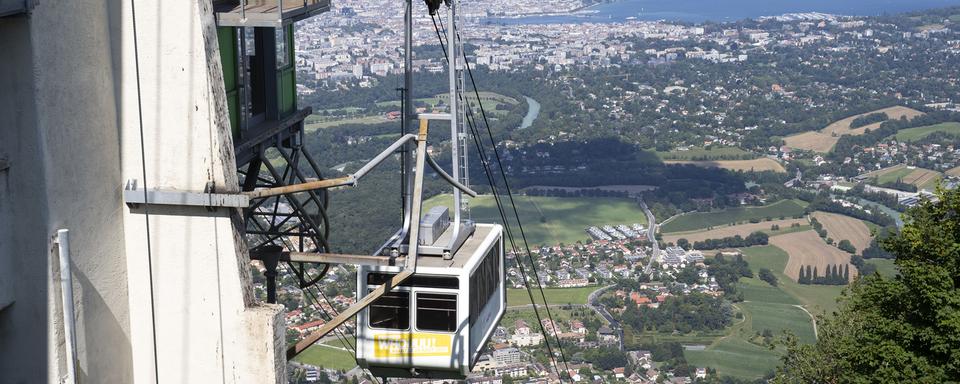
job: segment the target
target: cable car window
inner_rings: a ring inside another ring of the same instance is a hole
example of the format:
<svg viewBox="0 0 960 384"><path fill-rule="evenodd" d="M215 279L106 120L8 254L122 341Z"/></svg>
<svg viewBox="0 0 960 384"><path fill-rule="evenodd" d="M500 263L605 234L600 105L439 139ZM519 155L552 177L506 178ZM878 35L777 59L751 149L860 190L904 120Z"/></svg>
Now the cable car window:
<svg viewBox="0 0 960 384"><path fill-rule="evenodd" d="M372 303L369 307L369 327L376 328L404 330L409 329L409 319L410 315L409 306L409 292L388 292Z"/></svg>
<svg viewBox="0 0 960 384"><path fill-rule="evenodd" d="M403 282L400 286L408 287L412 286L430 288L455 289L459 289L459 279L455 277L444 276L414 275ZM384 284L389 279L396 275L392 273L371 273L367 275L367 284L371 286L375 286Z"/></svg>
<svg viewBox="0 0 960 384"><path fill-rule="evenodd" d="M430 331L455 332L457 328L457 295L447 294L417 293L416 309L417 307L416 325L419 330Z"/></svg>
<svg viewBox="0 0 960 384"><path fill-rule="evenodd" d="M496 242L470 277L470 305L469 320L471 325L474 324L480 313L489 301L491 297L495 294L501 280L500 271L500 260L499 256L500 248L500 243Z"/></svg>

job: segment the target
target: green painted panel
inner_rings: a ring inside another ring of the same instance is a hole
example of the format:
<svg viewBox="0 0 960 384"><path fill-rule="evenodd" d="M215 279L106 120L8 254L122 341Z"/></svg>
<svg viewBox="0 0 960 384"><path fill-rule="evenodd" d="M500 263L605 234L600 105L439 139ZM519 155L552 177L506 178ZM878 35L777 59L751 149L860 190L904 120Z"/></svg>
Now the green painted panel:
<svg viewBox="0 0 960 384"><path fill-rule="evenodd" d="M278 88L279 96L278 98L280 115L285 117L296 110L296 91L294 71L293 68L288 68L280 71L279 75Z"/></svg>
<svg viewBox="0 0 960 384"><path fill-rule="evenodd" d="M238 29L233 27L218 27L218 39L225 90L227 95L227 101L232 132L235 139L238 139L240 134L239 109L240 104L239 95L239 89L237 39L237 35Z"/></svg>

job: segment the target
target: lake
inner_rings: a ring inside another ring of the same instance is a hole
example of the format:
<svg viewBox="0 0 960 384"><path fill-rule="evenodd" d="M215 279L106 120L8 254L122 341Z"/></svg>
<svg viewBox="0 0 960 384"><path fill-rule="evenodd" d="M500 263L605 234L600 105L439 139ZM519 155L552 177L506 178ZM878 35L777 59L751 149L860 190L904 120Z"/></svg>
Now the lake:
<svg viewBox="0 0 960 384"><path fill-rule="evenodd" d="M490 18L483 21L500 24L540 24L594 22L620 22L633 18L640 20L662 20L696 22L713 21L722 22L767 16L774 16L787 13L818 12L835 14L864 16L903 12L960 5L960 0L725 0L675 0L671 1L653 0L620 0L614 2L595 5L573 14L546 16L535 16L516 18Z"/></svg>

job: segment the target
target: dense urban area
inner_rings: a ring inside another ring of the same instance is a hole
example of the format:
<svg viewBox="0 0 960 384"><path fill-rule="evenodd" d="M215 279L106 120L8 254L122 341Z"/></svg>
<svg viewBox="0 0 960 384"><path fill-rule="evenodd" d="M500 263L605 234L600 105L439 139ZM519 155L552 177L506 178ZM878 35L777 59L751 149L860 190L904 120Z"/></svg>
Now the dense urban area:
<svg viewBox="0 0 960 384"><path fill-rule="evenodd" d="M468 60L482 87L470 110L488 114L503 168L519 198L517 205L532 252L507 252L507 311L468 383L628 382L633 383L749 383L772 379L783 355L818 339L818 315L836 312L841 291L860 276L898 274L893 254L881 244L905 225L900 215L960 184L960 9L953 8L861 18L812 12L723 23L693 23L629 20L623 22L530 24L494 22L504 18L581 12L592 3L584 0L555 0L536 2L475 0L463 2L462 29ZM403 64L402 13L397 2L334 1L331 17L315 17L295 25L299 103L314 109L307 121L307 144L332 178L355 169L398 136ZM399 200L371 199L378 190L397 189L397 161L392 159L355 190L331 192L331 247L337 252L370 253L397 228ZM305 296L292 273L280 273L278 302L285 305L288 343L308 334L355 300L356 274L352 267L336 266L323 277L321 298ZM292 382L371 382L353 359L351 334L326 337L292 363ZM426 15L415 27L416 109L445 112L446 66L433 22ZM489 188L477 187L482 195L470 200L471 216L479 222L500 221ZM523 262L535 268L527 283L545 288L532 294L536 306L552 311L552 318L538 321L518 267ZM426 207L450 204L449 192L439 180L427 180ZM450 139L432 131L430 153L450 151ZM262 266L253 267L258 296L266 294ZM481 163L470 162L472 177L483 177ZM545 343L563 347L551 356Z"/></svg>

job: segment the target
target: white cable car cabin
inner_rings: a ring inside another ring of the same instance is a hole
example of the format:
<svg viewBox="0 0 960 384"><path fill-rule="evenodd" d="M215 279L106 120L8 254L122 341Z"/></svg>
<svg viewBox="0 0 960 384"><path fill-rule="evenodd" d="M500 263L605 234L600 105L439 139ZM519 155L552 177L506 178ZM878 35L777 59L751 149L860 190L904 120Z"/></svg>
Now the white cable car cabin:
<svg viewBox="0 0 960 384"><path fill-rule="evenodd" d="M441 257L421 257L414 275L358 313L356 357L361 367L369 369L372 374L383 377L462 378L470 372L504 313L506 304L504 257L501 226L496 224L476 224L474 232L448 261ZM366 294L400 271L403 267L360 266L358 270L358 294Z"/></svg>

